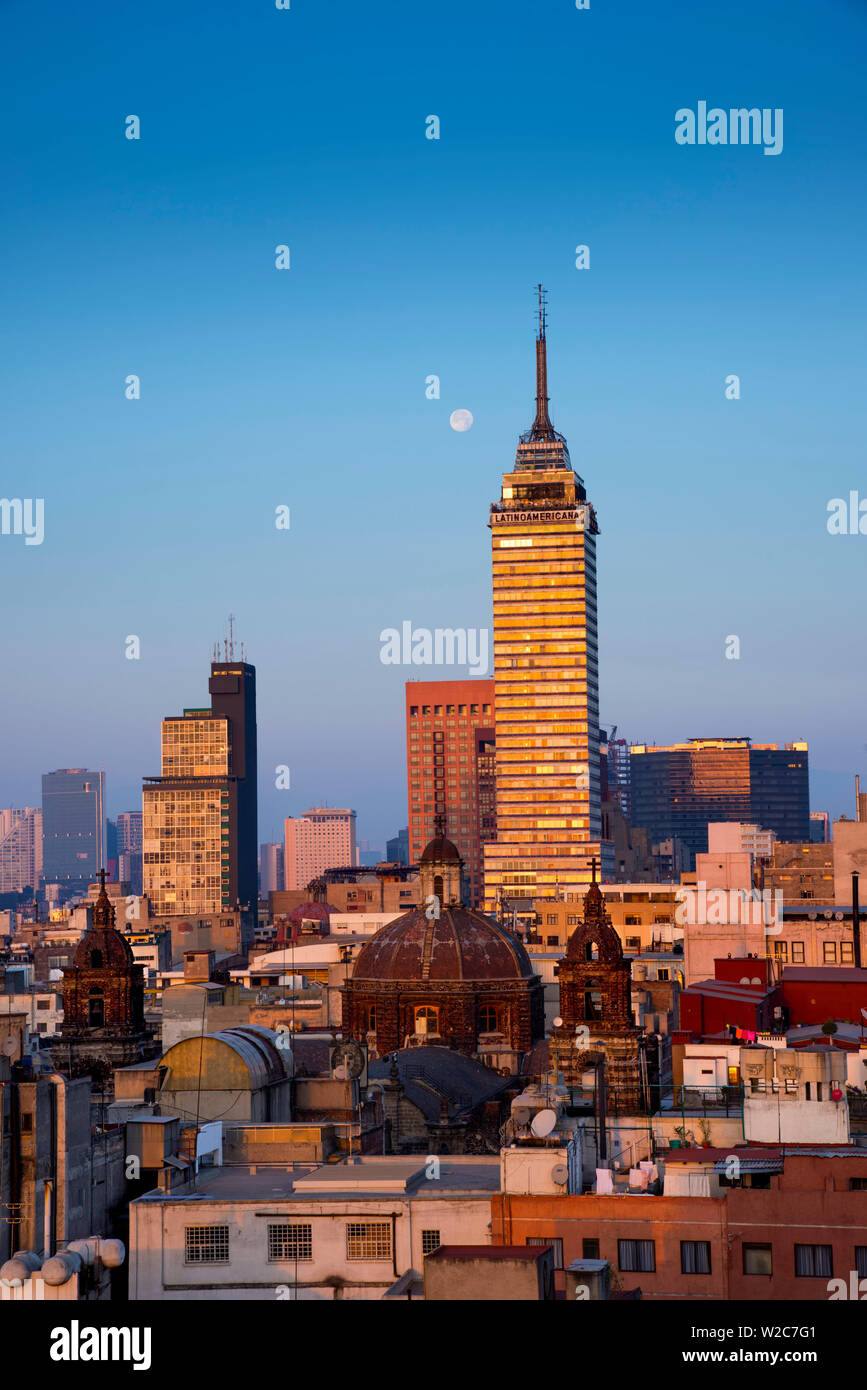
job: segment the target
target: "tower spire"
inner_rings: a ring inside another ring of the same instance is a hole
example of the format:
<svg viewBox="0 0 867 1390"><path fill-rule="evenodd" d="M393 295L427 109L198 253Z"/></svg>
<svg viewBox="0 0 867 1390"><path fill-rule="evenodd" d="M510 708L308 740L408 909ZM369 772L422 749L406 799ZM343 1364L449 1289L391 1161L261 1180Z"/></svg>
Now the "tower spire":
<svg viewBox="0 0 867 1390"><path fill-rule="evenodd" d="M537 286L538 298L538 330L536 342L536 415L530 434L530 440L552 440L557 437L550 420L548 410L546 341L547 309L546 293L540 282Z"/></svg>

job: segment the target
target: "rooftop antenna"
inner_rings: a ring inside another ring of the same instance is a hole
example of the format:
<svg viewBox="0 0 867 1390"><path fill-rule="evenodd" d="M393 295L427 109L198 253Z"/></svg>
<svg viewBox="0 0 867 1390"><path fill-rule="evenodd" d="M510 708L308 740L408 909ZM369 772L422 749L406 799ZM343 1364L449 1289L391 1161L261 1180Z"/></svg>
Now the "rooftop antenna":
<svg viewBox="0 0 867 1390"><path fill-rule="evenodd" d="M538 300L538 330L536 344L536 417L529 436L533 440L552 440L556 438L548 412L546 340L547 316L547 296L540 282L537 286Z"/></svg>
<svg viewBox="0 0 867 1390"><path fill-rule="evenodd" d="M229 660L234 662L234 640L233 633L234 615L230 614L228 619L229 625Z"/></svg>

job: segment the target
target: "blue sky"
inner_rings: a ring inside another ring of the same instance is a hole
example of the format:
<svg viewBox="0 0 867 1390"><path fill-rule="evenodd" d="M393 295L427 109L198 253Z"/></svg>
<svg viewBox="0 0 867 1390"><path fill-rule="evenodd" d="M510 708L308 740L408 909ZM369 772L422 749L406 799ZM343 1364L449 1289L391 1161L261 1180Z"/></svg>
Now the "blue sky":
<svg viewBox="0 0 867 1390"><path fill-rule="evenodd" d="M379 631L391 626L491 628L489 508L533 410L533 284L548 286L551 411L598 511L601 715L635 742L724 733L811 742L813 808L852 813L851 773L866 772L864 602L867 537L827 535L827 501L867 487L864 453L865 197L863 83L867 5L850 0L701 6L558 0L425 6L294 0L288 12L264 1L73 6L8 0L1 8L0 117L6 140L2 223L4 496L45 498L45 543L0 535L4 644L0 688L5 712L0 805L39 803L39 773L59 766L105 766L109 813L140 807L140 776L158 771L160 717L206 701L209 652L231 610L258 676L262 840L317 800L357 808L360 835L378 846L406 820L402 681L451 672L381 665ZM784 150L677 145L674 111L698 104L784 109ZM471 431L449 429L455 407L473 411ZM273 789L276 764L291 766L291 791ZM291 270L274 269L276 245L291 246ZM141 637L141 660L124 659L126 635ZM724 659L726 635L741 637L741 660ZM590 270L575 270L575 245L590 245ZM124 399L127 374L141 377L141 400ZM741 400L725 400L725 377L740 375ZM141 140L123 138L128 114L141 117ZM291 506L291 530L274 528L277 505ZM440 116L441 139L425 139L427 115ZM440 376L441 399L425 399L427 375Z"/></svg>

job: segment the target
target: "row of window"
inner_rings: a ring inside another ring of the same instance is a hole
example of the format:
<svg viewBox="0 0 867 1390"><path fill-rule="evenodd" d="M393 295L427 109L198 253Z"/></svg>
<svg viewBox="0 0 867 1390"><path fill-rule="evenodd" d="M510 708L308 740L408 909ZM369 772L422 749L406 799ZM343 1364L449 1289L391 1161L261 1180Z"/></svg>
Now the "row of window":
<svg viewBox="0 0 867 1390"><path fill-rule="evenodd" d="M469 707L470 714L474 715L491 713L491 707L489 703L485 703L480 706L472 703ZM464 704L460 704L456 707L458 715L466 716L468 707ZM454 705L447 705L444 712L448 716L455 716L456 709ZM421 712L423 716L431 717L431 706L426 705L421 707ZM435 705L432 712L436 716L443 716L443 705ZM410 706L410 717L419 717L419 706Z"/></svg>
<svg viewBox="0 0 867 1390"><path fill-rule="evenodd" d="M392 1259L392 1226L387 1222L349 1223L345 1227L346 1261L387 1261ZM310 1262L313 1258L313 1229L311 1223L269 1223L267 1230L268 1258L269 1262ZM225 1264L230 1262L229 1226L217 1225L185 1227L185 1264ZM439 1229L422 1229L422 1255L432 1254L441 1244Z"/></svg>
<svg viewBox="0 0 867 1390"><path fill-rule="evenodd" d="M794 1248L794 1272L796 1277L833 1278L833 1249L831 1245L796 1244ZM656 1242L652 1240L622 1239L618 1241L618 1268L624 1272L656 1272ZM711 1275L711 1247L709 1241L680 1241L681 1271L685 1274ZM744 1275L772 1276L773 1272L773 1246L769 1243L745 1243L742 1248L742 1267ZM532 1238L526 1244L553 1246L555 1268L563 1268L563 1239ZM855 1265L859 1278L867 1277L867 1246L854 1246ZM582 1259L600 1259L599 1239L583 1239Z"/></svg>

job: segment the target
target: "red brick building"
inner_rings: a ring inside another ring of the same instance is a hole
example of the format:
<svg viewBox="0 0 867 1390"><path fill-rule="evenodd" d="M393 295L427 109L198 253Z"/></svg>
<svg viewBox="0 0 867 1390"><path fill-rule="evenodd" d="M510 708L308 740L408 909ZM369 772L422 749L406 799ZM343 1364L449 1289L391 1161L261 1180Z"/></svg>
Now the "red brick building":
<svg viewBox="0 0 867 1390"><path fill-rule="evenodd" d="M64 1019L60 1040L52 1049L54 1066L72 1076L89 1074L99 1082L105 1080L113 1069L159 1054L159 1049L145 1025L143 967L135 963L130 944L114 927L115 911L105 889L105 871L101 874L101 889L92 909L92 924L78 943L71 967L65 969L63 983Z"/></svg>
<svg viewBox="0 0 867 1390"><path fill-rule="evenodd" d="M494 710L494 682L491 678L447 681L409 681L406 686L407 775L410 864L416 863L430 838L438 815L447 815L450 832L465 863L469 904L480 906L482 899L482 844L495 837Z"/></svg>
<svg viewBox="0 0 867 1390"><path fill-rule="evenodd" d="M560 1270L580 1257L608 1259L623 1291L641 1288L642 1298L759 1301L829 1299L831 1279L867 1278L867 1150L804 1145L779 1148L753 1146L731 1150L682 1150L676 1163L666 1161L666 1183L674 1170L723 1174L733 1156L738 1157L741 1172L734 1186L716 1186L720 1196L613 1195L552 1196L499 1193L492 1197L492 1242L515 1246L552 1238ZM565 1287L562 1271L556 1275L560 1288Z"/></svg>
<svg viewBox="0 0 867 1390"><path fill-rule="evenodd" d="M631 963L623 954L620 939L605 908L604 898L595 878L596 868L593 863L593 880L584 898L583 917L568 940L566 955L558 963L561 1022L555 1026L551 1047L555 1071L562 1072L568 1084L580 1083L584 1071L604 1061L606 1083L613 1102L622 1113L647 1109L641 1066L642 1030L635 1025L631 1000ZM574 1038L584 1039L575 1047Z"/></svg>

